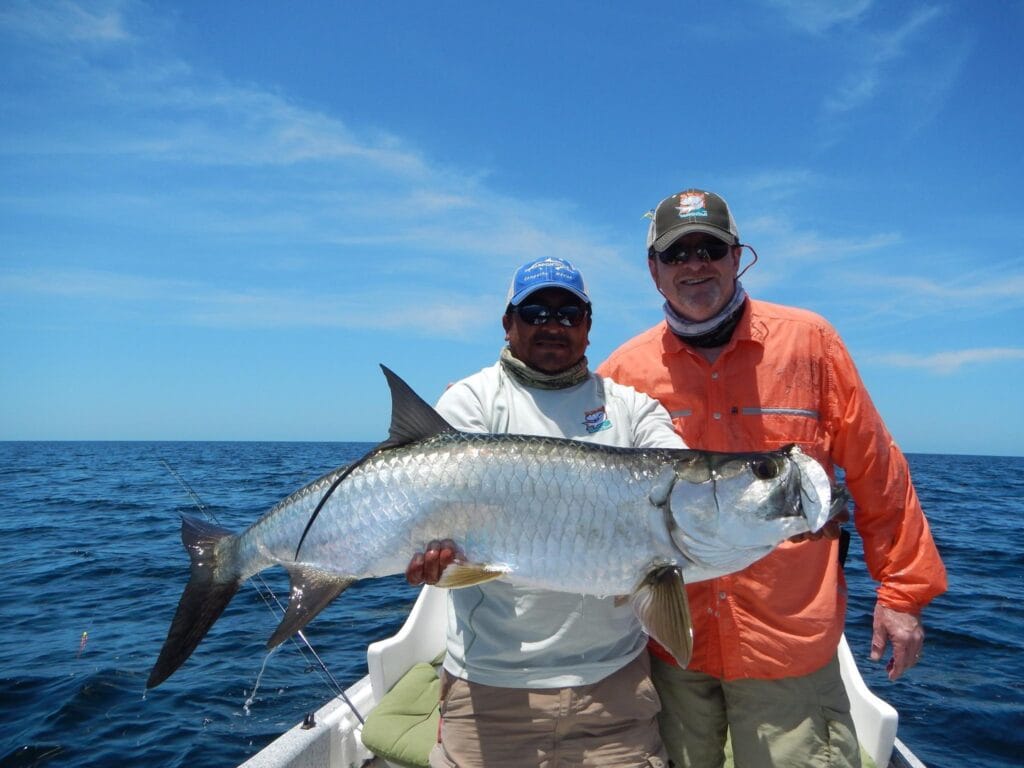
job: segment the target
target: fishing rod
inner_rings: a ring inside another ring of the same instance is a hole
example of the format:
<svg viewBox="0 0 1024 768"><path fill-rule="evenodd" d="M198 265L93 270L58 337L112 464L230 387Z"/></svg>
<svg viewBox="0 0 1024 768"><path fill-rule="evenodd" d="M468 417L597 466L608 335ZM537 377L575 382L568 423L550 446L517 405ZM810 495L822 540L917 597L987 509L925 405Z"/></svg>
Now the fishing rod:
<svg viewBox="0 0 1024 768"><path fill-rule="evenodd" d="M326 676L325 682L335 695L339 696L346 704L361 724L364 724L364 718L347 696L343 688L328 668L326 664L300 628L290 639L308 664L305 654L307 649L317 663L320 673ZM263 578L261 574L256 574L247 580L256 590L262 600L276 620L280 620L286 609L276 594ZM215 523L221 525L214 512L208 508L194 489L170 464L166 459L160 458L161 463L183 488L195 507L204 515ZM274 604L280 613L275 612ZM302 646L296 639L301 640Z"/></svg>

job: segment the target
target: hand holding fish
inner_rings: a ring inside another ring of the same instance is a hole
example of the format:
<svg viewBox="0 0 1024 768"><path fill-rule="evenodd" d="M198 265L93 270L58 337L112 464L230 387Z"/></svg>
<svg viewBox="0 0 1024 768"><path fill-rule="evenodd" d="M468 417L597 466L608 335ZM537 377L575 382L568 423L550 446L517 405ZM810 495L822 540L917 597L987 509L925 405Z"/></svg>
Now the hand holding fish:
<svg viewBox="0 0 1024 768"><path fill-rule="evenodd" d="M873 630L871 645L871 661L877 661L882 658L887 642L892 644L892 656L887 666L888 677L892 682L915 665L921 656L924 638L924 631L918 614L898 611L877 603L874 611Z"/></svg>
<svg viewBox="0 0 1024 768"><path fill-rule="evenodd" d="M788 539L791 542L796 543L807 540L815 541L824 538L830 540L839 539L843 524L849 522L851 518L849 511L844 507L829 520L822 527L816 531L810 531L798 534Z"/></svg>
<svg viewBox="0 0 1024 768"><path fill-rule="evenodd" d="M445 568L453 562L462 557L462 553L456 543L450 539L430 541L424 551L415 553L410 560L405 573L407 581L410 585L417 586L423 584L436 585L440 579Z"/></svg>

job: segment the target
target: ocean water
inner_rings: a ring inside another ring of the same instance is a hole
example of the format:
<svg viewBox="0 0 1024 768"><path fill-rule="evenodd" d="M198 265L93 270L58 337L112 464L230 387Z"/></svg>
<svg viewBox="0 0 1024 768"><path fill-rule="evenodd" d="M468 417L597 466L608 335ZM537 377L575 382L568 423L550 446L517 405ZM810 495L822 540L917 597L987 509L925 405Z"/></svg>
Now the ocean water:
<svg viewBox="0 0 1024 768"><path fill-rule="evenodd" d="M169 681L147 693L144 683L161 645L188 572L187 558L180 544L178 513L202 510L230 529L241 529L284 496L327 471L358 457L371 446L357 443L214 443L0 442L0 556L7 585L0 610L0 766L184 766L199 768L235 766L332 697L335 685L346 686L365 673L365 644L397 630L417 595L399 576L355 585L307 627L306 634L328 670L324 673L310 652L288 642L268 657L263 645L277 623L262 596L287 597L287 583L279 568L265 573L262 587L244 587L190 660ZM913 476L950 574L950 590L925 611L927 637L923 661L899 682L889 683L881 665L867 662L873 594L855 534L846 570L851 594L847 634L870 687L900 710L899 735L928 766L992 768L1021 765L1024 752L1024 550L1018 533L1024 514L1024 458L910 455Z"/></svg>

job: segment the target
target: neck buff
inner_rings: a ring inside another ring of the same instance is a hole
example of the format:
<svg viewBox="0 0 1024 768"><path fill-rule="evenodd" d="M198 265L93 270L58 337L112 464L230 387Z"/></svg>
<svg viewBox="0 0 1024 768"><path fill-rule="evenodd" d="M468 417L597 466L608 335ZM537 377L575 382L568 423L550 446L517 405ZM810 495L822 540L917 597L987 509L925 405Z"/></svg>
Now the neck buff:
<svg viewBox="0 0 1024 768"><path fill-rule="evenodd" d="M666 321L672 331L686 343L696 347L707 348L722 346L729 341L743 311L747 296L739 280L737 280L732 298L713 318L699 322L693 322L684 318L675 311L667 301L663 305Z"/></svg>
<svg viewBox="0 0 1024 768"><path fill-rule="evenodd" d="M501 353L500 362L504 370L520 383L526 386L541 389L561 389L574 386L584 381L589 374L587 358L585 356L573 366L559 373L549 374L535 370L513 356L509 347L505 347Z"/></svg>

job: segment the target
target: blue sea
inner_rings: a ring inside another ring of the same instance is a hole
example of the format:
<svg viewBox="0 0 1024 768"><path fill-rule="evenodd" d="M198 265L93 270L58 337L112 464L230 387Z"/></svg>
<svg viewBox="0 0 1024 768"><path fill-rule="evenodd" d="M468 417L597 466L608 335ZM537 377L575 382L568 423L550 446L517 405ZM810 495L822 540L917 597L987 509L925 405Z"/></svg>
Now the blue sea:
<svg viewBox="0 0 1024 768"><path fill-rule="evenodd" d="M230 529L242 529L283 497L327 471L357 458L371 446L357 443L0 442L0 556L8 586L0 611L0 766L184 766L202 768L236 766L330 698L336 685L346 686L365 673L366 642L393 634L417 595L399 576L355 585L311 623L305 632L328 671L323 670L309 651L289 642L268 657L263 647L277 622L262 595L287 596L287 583L279 568L264 573L265 585L243 588L194 655L169 681L147 693L144 682L160 648L189 570L180 542L178 513L202 511ZM847 566L851 595L847 634L870 687L900 710L899 736L928 766L990 768L1021 765L1024 752L1024 551L1020 532L1024 509L1024 458L910 455L913 476L950 574L950 590L925 611L927 637L923 661L898 683L888 682L881 664L867 662L874 594L855 534Z"/></svg>

